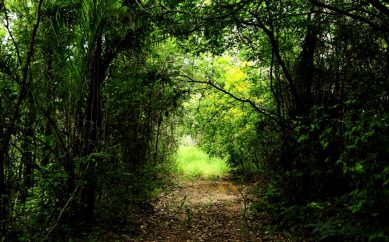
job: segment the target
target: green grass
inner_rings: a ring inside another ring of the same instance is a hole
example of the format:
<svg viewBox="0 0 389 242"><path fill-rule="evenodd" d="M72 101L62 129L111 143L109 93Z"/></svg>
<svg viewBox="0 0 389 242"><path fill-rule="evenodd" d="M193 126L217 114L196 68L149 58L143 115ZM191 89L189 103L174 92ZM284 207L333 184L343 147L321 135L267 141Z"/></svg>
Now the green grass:
<svg viewBox="0 0 389 242"><path fill-rule="evenodd" d="M189 178L193 177L214 178L218 176L223 176L227 174L230 169L227 164L225 159L221 159L216 157L211 157L198 147L193 145L181 145L178 150L177 154L176 163L176 167L179 173Z"/></svg>

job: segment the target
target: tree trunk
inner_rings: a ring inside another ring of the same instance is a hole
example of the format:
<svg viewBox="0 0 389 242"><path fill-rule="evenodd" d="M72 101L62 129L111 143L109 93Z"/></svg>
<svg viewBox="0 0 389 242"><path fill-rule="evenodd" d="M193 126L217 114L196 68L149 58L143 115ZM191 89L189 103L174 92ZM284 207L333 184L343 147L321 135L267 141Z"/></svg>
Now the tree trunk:
<svg viewBox="0 0 389 242"><path fill-rule="evenodd" d="M92 224L94 217L95 200L96 194L96 166L98 162L97 157L90 157L91 154L98 151L98 149L101 131L101 84L105 75L105 69L102 60L102 36L100 33L95 40L91 54L92 59L90 68L89 87L89 92L87 100L87 107L85 115L84 130L84 137L83 141L84 143L83 154L88 160L85 168L86 172L85 177L85 185L81 195L83 209L82 210L83 223Z"/></svg>
<svg viewBox="0 0 389 242"><path fill-rule="evenodd" d="M0 150L0 234L5 236L6 234L6 228L8 216L7 208L8 202L5 181L6 183L5 174L5 154L6 156L2 142L0 144L1 145ZM1 126L0 132L0 136L3 137L3 130Z"/></svg>
<svg viewBox="0 0 389 242"><path fill-rule="evenodd" d="M32 140L34 136L34 131L33 126L35 118L35 114L33 104L32 96L29 93L28 100L28 106L27 115L25 123L25 129L23 133L24 138L22 146L23 153L22 154L21 161L23 168L23 181L22 186L20 190L20 200L23 204L26 201L28 189L32 186L32 182L33 164L34 166L32 151Z"/></svg>
<svg viewBox="0 0 389 242"><path fill-rule="evenodd" d="M314 22L316 21L311 19L310 15L307 21L309 21L305 38L303 44L299 59L297 63L296 70L296 76L295 80L297 81L297 90L300 102L298 104L296 101L295 106L294 115L306 118L308 114L309 116L309 111L312 106L313 102L312 94L312 90L314 67L314 54L316 49L318 37L317 34L317 30L318 26Z"/></svg>

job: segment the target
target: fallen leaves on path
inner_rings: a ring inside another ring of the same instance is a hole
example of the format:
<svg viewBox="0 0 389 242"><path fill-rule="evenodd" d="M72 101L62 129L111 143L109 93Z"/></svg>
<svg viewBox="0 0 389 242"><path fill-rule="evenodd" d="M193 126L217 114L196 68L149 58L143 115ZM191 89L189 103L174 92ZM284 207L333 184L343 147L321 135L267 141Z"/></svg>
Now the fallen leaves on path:
<svg viewBox="0 0 389 242"><path fill-rule="evenodd" d="M242 187L226 180L213 181L207 180L196 180L192 181L181 182L180 186L169 193L163 194L158 202L154 205L155 213L143 220L141 227L143 233L137 240L150 241L262 241L246 228L242 219L243 200L239 192Z"/></svg>
<svg viewBox="0 0 389 242"><path fill-rule="evenodd" d="M266 228L261 226L260 222L266 223L266 216L260 218L258 217L253 219L248 208L249 204L254 200L253 193L248 191L253 187L249 185L238 185L227 179L213 180L199 180L189 181L180 181L176 187L172 191L161 194L160 199L152 204L146 203L140 205L138 210L131 213L131 221L137 221L134 230L126 232L127 228L120 231L108 231L101 236L98 240L99 242L118 241L124 242L137 241L144 241L148 242L159 241L175 242L208 241L216 242L241 241L247 242L264 241L296 241L286 234L271 234ZM253 225L259 225L259 231L257 226L255 234L252 230ZM247 216L247 220L243 219Z"/></svg>

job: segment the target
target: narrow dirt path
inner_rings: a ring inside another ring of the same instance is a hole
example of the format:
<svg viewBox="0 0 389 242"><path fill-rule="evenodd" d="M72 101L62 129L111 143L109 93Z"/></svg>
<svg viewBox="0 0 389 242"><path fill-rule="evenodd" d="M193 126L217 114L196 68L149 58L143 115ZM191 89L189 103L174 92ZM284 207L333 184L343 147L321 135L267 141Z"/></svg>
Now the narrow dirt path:
<svg viewBox="0 0 389 242"><path fill-rule="evenodd" d="M244 206L243 200L239 192L242 187L227 180L212 181L208 180L191 181L181 182L179 187L167 194L162 194L161 198L154 206L155 213L144 220L141 226L143 233L139 238L140 241L243 241L261 241L261 239L255 237L244 225L242 217L242 213Z"/></svg>

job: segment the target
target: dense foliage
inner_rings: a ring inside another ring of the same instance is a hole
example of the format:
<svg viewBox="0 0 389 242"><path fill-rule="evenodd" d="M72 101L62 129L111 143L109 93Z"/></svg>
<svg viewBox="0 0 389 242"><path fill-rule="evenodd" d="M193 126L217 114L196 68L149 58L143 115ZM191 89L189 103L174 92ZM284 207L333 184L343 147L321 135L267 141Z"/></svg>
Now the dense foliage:
<svg viewBox="0 0 389 242"><path fill-rule="evenodd" d="M326 240L334 239L353 240L387 240L389 203L388 178L388 81L389 75L388 25L389 9L387 4L380 1L224 1L182 2L178 5L172 4L178 13L172 20L175 24L171 34L186 37L189 33L191 43L201 43L194 50L199 51L206 50L217 55L227 50L235 53L236 58L228 66L220 67L220 60L211 60L211 69L204 68L190 77L191 81L207 85L215 90L205 97L200 96L202 107L194 111L194 123L203 128L201 137L209 151L228 153L231 164L238 168L244 168L244 164L251 164L251 170L258 170L268 182L268 186L258 196L259 200L254 206L258 213L268 213L272 222L280 227L296 229L315 239ZM246 65L239 64L241 60L248 61L256 72L248 72ZM197 12L189 12L196 6ZM189 22L192 27L188 33Z"/></svg>
<svg viewBox="0 0 389 242"><path fill-rule="evenodd" d="M0 2L2 24L0 28L0 219L0 240L49 240L56 236L70 237L87 235L95 225L132 224L125 219L130 208L157 195L156 187L169 169L168 165L176 148L176 126L181 122L179 134L189 133L212 155L226 156L231 166L246 179L258 173L264 179L251 209L258 215L267 216L269 224L312 240L366 240L379 241L388 239L389 223L389 126L389 4L384 0L294 0L278 1L222 0L192 1L174 0L164 1L76 0L26 1L4 0Z"/></svg>
<svg viewBox="0 0 389 242"><path fill-rule="evenodd" d="M136 3L117 1L60 1L2 1L0 6L3 23L1 28L0 101L1 106L0 125L0 228L1 240L12 238L16 240L49 239L60 234L70 237L74 234L87 234L91 225L98 223L106 224L126 218L129 206L148 199L156 185L155 177L158 169L167 169L158 164L171 159L174 145L174 116L172 110L176 109L182 92L169 77L171 61L168 55L169 42L161 52L160 47L164 46L154 34L153 23L149 13Z"/></svg>

